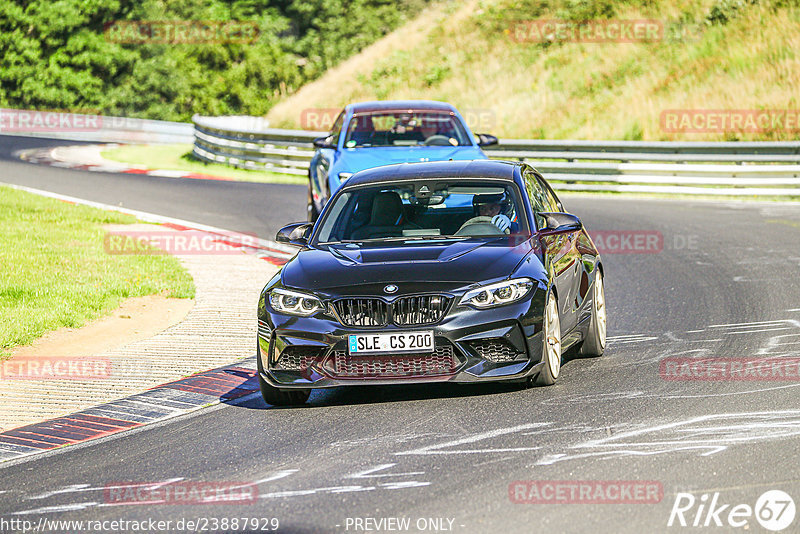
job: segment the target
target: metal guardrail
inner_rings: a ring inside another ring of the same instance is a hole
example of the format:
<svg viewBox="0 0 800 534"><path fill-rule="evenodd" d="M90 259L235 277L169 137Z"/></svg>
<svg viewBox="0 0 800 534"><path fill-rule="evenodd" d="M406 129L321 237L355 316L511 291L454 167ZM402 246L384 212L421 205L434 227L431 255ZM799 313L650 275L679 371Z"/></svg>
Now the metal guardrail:
<svg viewBox="0 0 800 534"><path fill-rule="evenodd" d="M743 196L800 196L800 142L683 142L508 140L501 139L499 145L486 148L489 158L531 162L558 190L699 194ZM311 141L327 133L293 130L236 128L220 118L194 116L193 120L195 128L194 154L200 159L246 168L298 175L307 175L309 161L314 152Z"/></svg>
<svg viewBox="0 0 800 534"><path fill-rule="evenodd" d="M499 145L487 147L486 151L490 158L525 161L532 164L559 190L700 194L800 196L800 141L782 142L670 142L536 140L501 139ZM250 169L305 176L314 151L311 141L327 133L298 130L269 129L264 119L256 117L193 117L193 124L164 121L63 113L0 109L0 135L22 135L80 141L125 143L194 143L193 153L200 159Z"/></svg>
<svg viewBox="0 0 800 534"><path fill-rule="evenodd" d="M251 127L253 118L235 117L202 117L197 115L193 117L195 139L193 152L195 156L204 161L227 164L246 169L265 170L284 174L307 175L310 160L314 153L312 141L326 132L312 132L301 130L285 130L262 127Z"/></svg>

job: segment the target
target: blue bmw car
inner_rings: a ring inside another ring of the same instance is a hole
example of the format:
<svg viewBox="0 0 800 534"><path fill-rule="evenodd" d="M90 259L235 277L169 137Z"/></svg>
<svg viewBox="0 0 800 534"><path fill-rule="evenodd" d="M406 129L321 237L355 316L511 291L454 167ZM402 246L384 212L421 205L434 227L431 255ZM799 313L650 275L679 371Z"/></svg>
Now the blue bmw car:
<svg viewBox="0 0 800 534"><path fill-rule="evenodd" d="M480 147L497 144L497 137L487 134L473 134L460 114L452 105L442 102L413 100L409 101L375 101L347 105L338 116L328 136L313 140L316 151L309 166L308 221L315 221L328 200L350 176L361 170L391 164L432 161L488 159Z"/></svg>

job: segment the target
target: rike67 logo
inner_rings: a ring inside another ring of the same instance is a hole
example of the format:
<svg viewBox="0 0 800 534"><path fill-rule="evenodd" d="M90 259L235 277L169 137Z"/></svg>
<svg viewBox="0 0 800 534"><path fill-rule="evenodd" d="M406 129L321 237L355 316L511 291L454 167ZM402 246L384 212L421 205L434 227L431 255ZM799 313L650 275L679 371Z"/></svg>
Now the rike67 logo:
<svg viewBox="0 0 800 534"><path fill-rule="evenodd" d="M764 529L775 532L781 531L793 524L796 512L795 504L791 496L780 490L769 490L762 494L756 501L754 506L745 503L737 504L725 503L718 492L711 494L704 493L699 498L690 493L677 493L667 524L668 527L676 526L691 527L724 527L729 530L734 528L748 530L752 527L751 522L753 517Z"/></svg>

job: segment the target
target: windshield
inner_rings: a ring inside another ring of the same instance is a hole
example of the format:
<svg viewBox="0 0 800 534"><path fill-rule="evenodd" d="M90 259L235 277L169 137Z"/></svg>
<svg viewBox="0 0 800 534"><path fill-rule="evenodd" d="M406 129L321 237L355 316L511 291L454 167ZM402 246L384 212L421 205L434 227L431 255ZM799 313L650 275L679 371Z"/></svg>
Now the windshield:
<svg viewBox="0 0 800 534"><path fill-rule="evenodd" d="M487 180L473 182L439 180L432 182L428 180L397 185L375 185L344 191L336 195L326 213L315 240L316 244L395 239L431 239L461 237L493 237L516 233L529 233L529 225L515 186L509 183L487 183Z"/></svg>
<svg viewBox="0 0 800 534"><path fill-rule="evenodd" d="M363 147L410 146L467 146L471 145L466 129L458 118L452 113L418 111L414 112L385 112L363 113L354 115L349 123L344 147L349 148Z"/></svg>

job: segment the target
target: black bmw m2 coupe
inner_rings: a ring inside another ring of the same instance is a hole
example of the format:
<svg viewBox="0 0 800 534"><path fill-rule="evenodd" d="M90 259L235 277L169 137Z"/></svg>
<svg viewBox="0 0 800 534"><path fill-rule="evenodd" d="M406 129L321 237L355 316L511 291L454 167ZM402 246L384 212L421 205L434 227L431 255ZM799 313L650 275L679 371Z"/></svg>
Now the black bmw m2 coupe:
<svg viewBox="0 0 800 534"><path fill-rule="evenodd" d="M273 405L303 404L313 389L362 384L397 384L415 382L455 382L516 381L528 384L550 385L559 377L563 352L573 347L588 356L602 356L606 342L606 314L601 257L579 219L568 213L543 177L529 164L487 161L413 163L379 167L354 174L326 205L316 223L294 223L281 229L276 240L301 247L298 253L265 285L258 306L258 374L264 400Z"/></svg>

